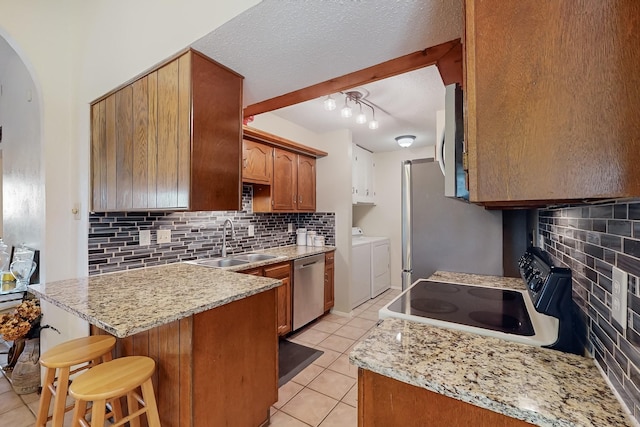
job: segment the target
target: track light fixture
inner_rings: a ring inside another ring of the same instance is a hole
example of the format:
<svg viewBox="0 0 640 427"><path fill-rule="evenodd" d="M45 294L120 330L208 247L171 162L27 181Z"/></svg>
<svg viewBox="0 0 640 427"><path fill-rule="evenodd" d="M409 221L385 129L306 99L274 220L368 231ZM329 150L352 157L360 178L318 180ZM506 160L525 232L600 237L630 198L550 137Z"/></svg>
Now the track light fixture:
<svg viewBox="0 0 640 427"><path fill-rule="evenodd" d="M356 123L361 124L368 123L368 128L374 130L379 128L379 123L375 117L375 108L371 104L364 100L364 95L359 91L351 91L341 92L345 97L343 106L340 111L341 117L346 118L351 118L353 115L353 110L350 103L359 108L359 112L356 116ZM323 102L324 110L331 111L336 108L336 104L335 100L329 94ZM372 117L370 121L363 110L363 105L370 108L372 111Z"/></svg>

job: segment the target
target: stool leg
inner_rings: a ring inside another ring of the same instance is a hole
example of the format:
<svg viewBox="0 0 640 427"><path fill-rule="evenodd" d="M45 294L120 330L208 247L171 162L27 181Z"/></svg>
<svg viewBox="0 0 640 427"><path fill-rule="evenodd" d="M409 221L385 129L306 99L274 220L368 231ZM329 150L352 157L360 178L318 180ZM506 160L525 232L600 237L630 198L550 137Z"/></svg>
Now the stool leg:
<svg viewBox="0 0 640 427"><path fill-rule="evenodd" d="M143 399L145 403L147 410L147 418L149 427L160 427L160 421L151 378L148 378L141 386Z"/></svg>
<svg viewBox="0 0 640 427"><path fill-rule="evenodd" d="M92 407L91 422L91 427L103 427L105 420L105 408L106 402L103 398L102 400L97 400L93 401Z"/></svg>
<svg viewBox="0 0 640 427"><path fill-rule="evenodd" d="M109 402L113 413L114 421L120 421L123 417L123 415L121 403L121 399L118 397L113 399Z"/></svg>
<svg viewBox="0 0 640 427"><path fill-rule="evenodd" d="M131 415L136 412L139 408L138 402L135 396L135 390L130 390L126 396L127 398L128 414ZM130 421L130 427L140 427L140 420L138 416Z"/></svg>
<svg viewBox="0 0 640 427"><path fill-rule="evenodd" d="M107 362L112 360L112 353L113 352L109 351L108 352L102 355L102 363Z"/></svg>
<svg viewBox="0 0 640 427"><path fill-rule="evenodd" d="M76 402L74 406L72 422L72 426L75 427L79 426L80 419L84 419L84 417L86 413L87 402L82 400L76 400Z"/></svg>
<svg viewBox="0 0 640 427"><path fill-rule="evenodd" d="M70 367L59 368L59 374L56 388L52 422L52 427L63 427L65 413L66 401L69 382Z"/></svg>
<svg viewBox="0 0 640 427"><path fill-rule="evenodd" d="M42 393L40 398L39 407L37 418L35 426L38 427L45 427L47 422L49 408L52 395L49 385L54 383L55 377L56 368L46 368L44 381L42 389Z"/></svg>

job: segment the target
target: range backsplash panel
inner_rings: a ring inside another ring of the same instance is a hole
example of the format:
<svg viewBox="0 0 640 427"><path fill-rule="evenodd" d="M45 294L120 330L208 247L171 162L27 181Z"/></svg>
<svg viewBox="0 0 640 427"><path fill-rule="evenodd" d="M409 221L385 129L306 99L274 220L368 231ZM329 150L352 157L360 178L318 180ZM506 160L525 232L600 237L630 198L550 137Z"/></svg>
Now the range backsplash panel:
<svg viewBox="0 0 640 427"><path fill-rule="evenodd" d="M242 203L243 211L215 212L149 212L91 213L89 219L89 236L88 241L89 275L164 264L220 255L224 221L228 218L232 220L237 236L230 240L230 228L227 229L227 245L229 254L296 244L296 228L304 227L325 237L325 245L335 245L335 213L252 213L252 186L243 186ZM161 229L170 229L172 234L171 244L157 244L157 232ZM152 230L151 246L139 246L139 230ZM254 237L248 237L248 225L254 225ZM293 232L288 232L288 224L293 224Z"/></svg>
<svg viewBox="0 0 640 427"><path fill-rule="evenodd" d="M573 299L580 308L587 327L588 349L636 419L640 421L640 209L640 198L605 204L541 210L537 211L539 231L545 240L545 249L554 257L554 264L571 268L573 277ZM611 316L612 292L612 271L613 265L628 273L628 324L625 330Z"/></svg>

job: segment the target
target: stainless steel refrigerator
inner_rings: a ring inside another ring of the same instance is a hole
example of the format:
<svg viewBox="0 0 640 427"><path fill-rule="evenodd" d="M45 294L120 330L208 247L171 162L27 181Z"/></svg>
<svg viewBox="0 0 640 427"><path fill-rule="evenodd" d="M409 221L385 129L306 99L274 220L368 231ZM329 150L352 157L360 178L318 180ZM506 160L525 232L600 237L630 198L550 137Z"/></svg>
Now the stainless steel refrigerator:
<svg viewBox="0 0 640 427"><path fill-rule="evenodd" d="M402 162L402 286L403 290L412 284L416 279L428 277L437 270L503 276L503 268L502 211L490 210L456 199L444 196L444 177L438 164L431 159L421 159Z"/></svg>

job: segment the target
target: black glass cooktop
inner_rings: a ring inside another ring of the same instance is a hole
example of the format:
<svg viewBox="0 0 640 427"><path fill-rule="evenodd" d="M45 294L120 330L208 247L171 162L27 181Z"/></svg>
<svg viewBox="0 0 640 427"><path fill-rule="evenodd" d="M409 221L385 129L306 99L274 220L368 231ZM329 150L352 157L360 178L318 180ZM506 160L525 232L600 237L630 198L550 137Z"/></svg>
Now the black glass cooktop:
<svg viewBox="0 0 640 427"><path fill-rule="evenodd" d="M524 300L523 295L519 292L505 289L489 288L465 285L421 280L387 307L390 311L423 317L518 335L531 336L535 334Z"/></svg>

